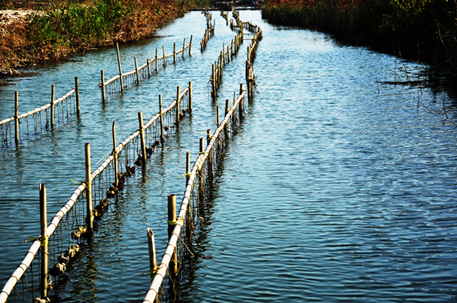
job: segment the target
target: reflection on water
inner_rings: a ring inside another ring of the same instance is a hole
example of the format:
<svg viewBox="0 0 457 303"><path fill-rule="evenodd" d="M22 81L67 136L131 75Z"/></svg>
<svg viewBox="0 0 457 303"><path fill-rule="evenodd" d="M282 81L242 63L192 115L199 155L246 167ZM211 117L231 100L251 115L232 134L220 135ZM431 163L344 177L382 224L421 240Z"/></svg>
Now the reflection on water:
<svg viewBox="0 0 457 303"><path fill-rule="evenodd" d="M186 261L187 273L180 286L179 301L186 302L355 302L392 302L399 301L430 302L455 301L457 292L456 268L457 209L454 197L456 185L455 103L441 88L426 86L423 70L428 68L361 48L339 45L326 35L312 31L269 25L262 20L259 12L241 11L241 19L255 22L262 28L264 37L259 46L254 67L258 92L249 108L245 122L231 144L211 205L203 214L204 221L193 248L197 256ZM96 86L101 68L109 77L116 74L116 57L112 48L88 53L79 60L35 69L42 75L20 81L0 92L0 98L7 101L17 88L26 103L23 110L40 106L48 99L45 85L55 83L62 93L69 91L77 72L80 79L83 100L81 117L6 152L0 159L2 187L0 191L1 236L0 281L6 281L30 245L22 240L38 234L38 183L43 182L48 187L49 215L63 205L76 185L70 181L84 179L84 142L91 142L94 164L111 151L111 124L115 119L119 138L124 138L137 128L137 111L149 116L158 111L158 93L171 102L179 85L183 87L193 80L194 109L192 119L186 118L177 133L169 138L165 149L153 155L146 169L137 171L103 217L92 242L85 247L63 289L56 292L62 302L140 302L150 283L146 227L153 229L159 256L167 243L167 194L175 193L179 202L184 188L185 151L190 150L192 160L198 156L198 140L206 130L216 128L215 105L210 99L208 83L212 63L218 56L223 43L227 45L234 35L216 11L216 34L203 54L194 48L192 57L172 66L102 105ZM193 11L159 31L161 37L141 44L120 47L126 70L132 70L134 55L141 62L158 47L172 48L172 43L193 34L195 42L205 29L205 17ZM223 107L244 80L245 49L225 68L219 107ZM0 102L0 112L6 116L12 110L6 102ZM414 85L406 81L422 81ZM403 85L388 83L404 81Z"/></svg>

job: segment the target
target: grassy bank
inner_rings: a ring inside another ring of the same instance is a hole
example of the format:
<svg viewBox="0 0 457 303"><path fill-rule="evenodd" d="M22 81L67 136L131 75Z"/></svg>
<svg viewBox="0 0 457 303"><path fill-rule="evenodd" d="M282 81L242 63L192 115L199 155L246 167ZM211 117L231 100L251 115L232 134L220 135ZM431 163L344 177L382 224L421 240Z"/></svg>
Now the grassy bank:
<svg viewBox="0 0 457 303"><path fill-rule="evenodd" d="M178 0L161 1L157 0L93 0L82 2L54 1L50 2L24 19L8 24L0 34L0 69L6 71L27 65L33 62L50 60L55 61L61 60L71 53L83 52L89 48L110 46L117 42L135 41L152 36L157 28L167 22L179 16L185 15L186 7L185 2Z"/></svg>
<svg viewBox="0 0 457 303"><path fill-rule="evenodd" d="M321 30L332 34L337 38L361 45L369 46L373 49L406 58L439 65L444 65L455 74L457 73L457 42L456 38L457 30L457 0L268 0L262 10L262 16L273 23L287 25L296 25Z"/></svg>

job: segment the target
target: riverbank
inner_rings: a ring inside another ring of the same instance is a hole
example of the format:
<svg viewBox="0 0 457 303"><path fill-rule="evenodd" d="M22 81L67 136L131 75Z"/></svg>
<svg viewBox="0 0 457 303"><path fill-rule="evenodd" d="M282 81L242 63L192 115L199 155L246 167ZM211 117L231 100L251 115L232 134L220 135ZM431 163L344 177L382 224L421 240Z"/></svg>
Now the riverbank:
<svg viewBox="0 0 457 303"><path fill-rule="evenodd" d="M444 66L455 75L457 74L457 42L455 38L457 31L457 1L405 0L379 0L375 1L359 0L348 1L344 0L324 0L320 1L306 0L268 0L262 11L262 16L270 22L285 25L294 25L312 28L332 34L335 38L359 45L367 46L375 50L401 57L434 65Z"/></svg>
<svg viewBox="0 0 457 303"><path fill-rule="evenodd" d="M186 10L185 2L169 1L114 1L106 0L80 4L51 4L44 10L19 9L15 10L1 10L0 15L0 74L9 76L18 74L17 69L41 61L57 61L64 60L69 54L80 53L93 48L112 46L117 42L122 43L139 40L153 36L158 27L184 14Z"/></svg>

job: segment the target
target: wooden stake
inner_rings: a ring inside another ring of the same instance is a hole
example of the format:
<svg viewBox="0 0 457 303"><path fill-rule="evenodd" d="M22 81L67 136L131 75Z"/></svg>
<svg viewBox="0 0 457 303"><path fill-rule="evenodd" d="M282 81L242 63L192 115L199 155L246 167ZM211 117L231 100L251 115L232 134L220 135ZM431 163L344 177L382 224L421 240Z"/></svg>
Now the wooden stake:
<svg viewBox="0 0 457 303"><path fill-rule="evenodd" d="M18 91L15 91L15 138L16 146L19 142L19 108Z"/></svg>
<svg viewBox="0 0 457 303"><path fill-rule="evenodd" d="M242 94L244 90L243 85L243 83L240 83L240 96Z"/></svg>
<svg viewBox="0 0 457 303"><path fill-rule="evenodd" d="M51 100L50 106L51 104L51 118L50 116L51 122L51 127L53 130L54 126L54 114L55 116L54 110L55 92L55 86L53 83L52 87Z"/></svg>
<svg viewBox="0 0 457 303"><path fill-rule="evenodd" d="M212 181L212 153L210 150L207 158L208 162L208 176ZM208 129L207 132L207 147L210 143L211 139L211 129Z"/></svg>
<svg viewBox="0 0 457 303"><path fill-rule="evenodd" d="M190 173L190 154L188 150L186 150L186 187L189 181L190 175L189 177Z"/></svg>
<svg viewBox="0 0 457 303"><path fill-rule="evenodd" d="M148 76L151 77L150 61L148 58L147 58L147 62Z"/></svg>
<svg viewBox="0 0 457 303"><path fill-rule="evenodd" d="M229 111L229 99L226 99L225 115L226 117Z"/></svg>
<svg viewBox="0 0 457 303"><path fill-rule="evenodd" d="M165 68L166 64L166 59L164 46L162 47L163 49L163 65Z"/></svg>
<svg viewBox="0 0 457 303"><path fill-rule="evenodd" d="M189 81L189 109L191 113L192 111L192 83L193 82Z"/></svg>
<svg viewBox="0 0 457 303"><path fill-rule="evenodd" d="M79 78L77 77L75 77L75 89L76 101L76 105L77 115L81 114L80 113L80 104L79 87Z"/></svg>
<svg viewBox="0 0 457 303"><path fill-rule="evenodd" d="M217 123L217 128L219 128L220 124L219 109L219 105L217 105L216 108Z"/></svg>
<svg viewBox="0 0 457 303"><path fill-rule="evenodd" d="M147 228L148 245L149 251L150 269L151 277L155 275L155 271L157 267L156 255L155 242L154 235L153 231L149 228Z"/></svg>
<svg viewBox="0 0 457 303"><path fill-rule="evenodd" d="M186 39L184 38L183 46L182 53L182 59L184 59L185 49L186 43Z"/></svg>
<svg viewBox="0 0 457 303"><path fill-rule="evenodd" d="M137 58L135 57L134 56L135 68L137 79L137 83L139 86L140 82L139 71L138 69Z"/></svg>
<svg viewBox="0 0 457 303"><path fill-rule="evenodd" d="M87 223L87 228L89 232L93 232L93 218L92 203L91 174L91 169L90 148L90 143L86 143L85 146L85 150L86 172L86 187L87 193L86 197L87 207L87 219L86 217Z"/></svg>
<svg viewBox="0 0 457 303"><path fill-rule="evenodd" d="M193 39L193 35L191 35L189 47L189 56L191 56L192 43Z"/></svg>
<svg viewBox="0 0 457 303"><path fill-rule="evenodd" d="M164 125L162 109L162 97L160 93L159 95L159 109L160 117L161 135L161 144L163 148L164 142Z"/></svg>
<svg viewBox="0 0 457 303"><path fill-rule="evenodd" d="M155 70L157 74L158 72L158 49L156 48L155 63Z"/></svg>
<svg viewBox="0 0 457 303"><path fill-rule="evenodd" d="M170 241L174 228L176 224L176 197L174 194L170 194L169 196L168 194L168 237ZM175 249L170 265L169 270L173 278L174 277L176 276L178 272L178 267L177 269L178 264L177 259L176 246Z"/></svg>
<svg viewBox="0 0 457 303"><path fill-rule="evenodd" d="M119 71L120 78L121 92L123 92L124 86L123 87L123 82L122 69L120 56L119 47L118 43L116 43L117 55Z"/></svg>
<svg viewBox="0 0 457 303"><path fill-rule="evenodd" d="M143 165L147 164L146 163L147 156L146 151L146 147L144 133L143 121L142 112L138 112L139 126L140 135L141 141L141 148L143 160Z"/></svg>
<svg viewBox="0 0 457 303"><path fill-rule="evenodd" d="M200 138L200 142L199 140L200 146L200 154L203 154L204 152L204 138Z"/></svg>
<svg viewBox="0 0 457 303"><path fill-rule="evenodd" d="M176 43L174 43L173 50L173 63L176 63Z"/></svg>
<svg viewBox="0 0 457 303"><path fill-rule="evenodd" d="M212 67L212 97L215 98L216 96L216 71L215 64L213 64Z"/></svg>
<svg viewBox="0 0 457 303"><path fill-rule="evenodd" d="M46 187L42 184L40 184L40 210L41 240L40 238L42 250L41 255L41 265L40 288L40 299L47 299L48 277L48 248L47 225L47 204Z"/></svg>
<svg viewBox="0 0 457 303"><path fill-rule="evenodd" d="M104 70L101 70L101 88L102 98L102 102L105 102L106 100L105 87L105 83Z"/></svg>
<svg viewBox="0 0 457 303"><path fill-rule="evenodd" d="M114 184L116 188L117 187L119 186L118 177L118 162L116 148L117 147L116 138L115 121L113 121L112 128L113 149L113 152L112 152L114 159L115 178Z"/></svg>
<svg viewBox="0 0 457 303"><path fill-rule="evenodd" d="M180 118L180 88L181 87L177 86L177 90L176 107L176 124L177 128L179 126Z"/></svg>

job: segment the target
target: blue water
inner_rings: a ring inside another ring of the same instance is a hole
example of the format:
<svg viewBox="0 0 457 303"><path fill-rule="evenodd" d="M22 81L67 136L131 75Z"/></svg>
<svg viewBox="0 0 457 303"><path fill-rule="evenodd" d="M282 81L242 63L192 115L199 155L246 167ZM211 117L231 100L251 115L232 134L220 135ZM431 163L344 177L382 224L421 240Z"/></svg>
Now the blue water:
<svg viewBox="0 0 457 303"><path fill-rule="evenodd" d="M188 287L180 296L182 302L455 302L457 293L457 209L454 195L456 188L456 128L454 99L442 88L426 85L390 85L382 82L425 80L425 66L357 47L341 45L325 34L296 28L273 26L265 22L258 11L241 11L241 19L258 24L263 31L254 66L258 91L248 109L249 113L231 144L212 207L199 236L200 249L207 258L196 259ZM201 54L198 47L206 25L204 15L192 12L159 30L160 37L121 48L124 72L133 69L133 55L141 61L155 55L155 47L172 50L172 43L194 35L193 55L119 96L112 96L104 107L96 88L102 68L109 78L117 73L114 49L99 50L75 57L75 61L34 68L41 75L22 80L0 92L0 119L11 116L15 90L19 90L24 111L43 105L49 98L51 84L56 84L58 97L71 90L75 76L79 76L83 98L81 117L7 151L0 159L0 209L1 219L0 281L2 285L19 263L29 246L23 239L39 234L38 186L41 181L48 187L49 218L66 202L76 185L71 180L84 180L84 142L91 142L93 164L111 151L111 122L116 119L118 138L126 138L137 126L137 111L150 116L158 110L158 93L162 94L166 105L175 97L177 84L183 87L192 80L194 89L194 110L191 121L186 118L177 134L169 138L166 149L154 155L147 167L132 178L105 215L92 243L86 249L60 296L62 302L141 302L150 283L146 236L147 226L155 230L158 254L162 254L166 241L166 196L174 192L180 202L184 187L185 151L189 150L194 160L198 154L198 138L216 123L215 107L209 96L211 66L221 50L235 35L216 11L216 36L211 39L205 52ZM222 107L244 81L247 40L236 60L226 67L218 104Z"/></svg>

